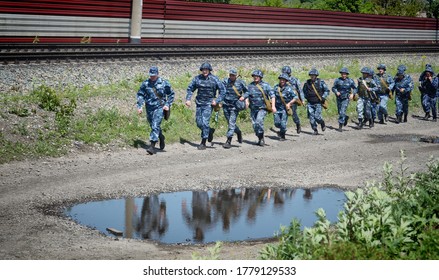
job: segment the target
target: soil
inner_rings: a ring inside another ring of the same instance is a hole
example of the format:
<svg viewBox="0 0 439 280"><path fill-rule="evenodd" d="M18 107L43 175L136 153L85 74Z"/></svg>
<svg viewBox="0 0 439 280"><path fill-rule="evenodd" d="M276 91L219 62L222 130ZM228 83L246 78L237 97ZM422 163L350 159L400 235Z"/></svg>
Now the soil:
<svg viewBox="0 0 439 280"><path fill-rule="evenodd" d="M396 171L400 160L400 150L404 150L407 157L406 165L409 172L424 171L429 157L439 157L439 144L418 141L423 137L439 137L438 124L412 115L407 123L397 124L391 121L384 125L376 124L374 128L356 129L356 124L351 121L342 133L335 130L337 120L328 120L326 131L317 136L313 136L307 120L302 120L304 125L303 132L298 136L292 128L287 133L287 141L279 142L275 132L266 127L266 147L255 146L256 139L255 135L245 135L243 144L239 144L234 141L231 149L222 149L225 138L214 138L213 146L203 151L196 150L197 143L186 142L167 145L164 151L150 156L143 147L97 153L83 152L71 153L65 157L15 162L0 165L0 259L191 259L194 252L202 256L209 256L208 248L214 245L162 245L151 241L135 240L105 236L97 231L77 224L73 221L60 215L62 207L85 201L143 195L154 193L188 190L201 190L246 187L307 187L337 186L348 189L364 186L370 180L381 181L384 161L393 163ZM219 259L258 259L261 248L274 240L259 240L261 241L224 243L219 255Z"/></svg>

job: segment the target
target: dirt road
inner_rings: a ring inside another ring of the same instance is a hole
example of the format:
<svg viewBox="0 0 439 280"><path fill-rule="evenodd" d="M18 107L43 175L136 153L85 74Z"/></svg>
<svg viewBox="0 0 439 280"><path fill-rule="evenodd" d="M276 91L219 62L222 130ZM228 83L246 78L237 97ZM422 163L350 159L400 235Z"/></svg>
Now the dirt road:
<svg viewBox="0 0 439 280"><path fill-rule="evenodd" d="M287 135L288 141L278 142L275 132L268 132L265 148L252 145L256 140L255 135L246 135L243 144L236 144L229 150L221 148L224 138L214 138L214 146L204 151L198 151L195 143L179 143L167 146L164 152L149 157L143 148L95 154L77 154L55 159L9 163L0 166L0 259L190 259L193 251L205 256L208 246L165 246L146 241L119 239L104 236L97 231L80 226L70 220L55 215L50 209L76 202L98 199L138 196L158 192L220 188L279 186L286 187L318 187L326 185L335 185L348 188L363 186L367 180L382 178L382 167L385 160L395 164L400 158L400 150L404 150L408 158L406 163L410 171L426 170L425 164L430 156L439 157L439 145L417 141L423 136L439 136L439 124L410 117L408 123L398 124L377 125L372 129L355 130L355 123L350 123L342 134L331 128L337 126L336 121L329 121L327 130L319 136L311 136L309 124L304 127L304 132L298 136L291 128ZM258 257L258 251L264 246L264 242L226 243L220 253L220 259L253 259Z"/></svg>

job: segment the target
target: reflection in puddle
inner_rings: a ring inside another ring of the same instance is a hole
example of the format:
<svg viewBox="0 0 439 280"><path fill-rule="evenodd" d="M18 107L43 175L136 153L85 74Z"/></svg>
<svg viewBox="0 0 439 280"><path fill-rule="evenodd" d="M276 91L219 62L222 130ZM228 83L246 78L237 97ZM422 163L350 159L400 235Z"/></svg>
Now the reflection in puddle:
<svg viewBox="0 0 439 280"><path fill-rule="evenodd" d="M293 218L300 219L302 226L311 227L316 220L315 211L319 208L325 209L328 219L332 222L336 221L337 214L342 209L345 197L342 190L331 188L309 189L253 189L243 188L237 189L214 191L193 191L173 193L166 193L139 198L131 198L93 202L76 205L66 210L65 214L71 217L79 223L96 229L107 235L120 234L127 238L146 239L154 240L164 243L205 243L219 241L238 241L273 237L275 233L279 231L281 225L288 226Z"/></svg>

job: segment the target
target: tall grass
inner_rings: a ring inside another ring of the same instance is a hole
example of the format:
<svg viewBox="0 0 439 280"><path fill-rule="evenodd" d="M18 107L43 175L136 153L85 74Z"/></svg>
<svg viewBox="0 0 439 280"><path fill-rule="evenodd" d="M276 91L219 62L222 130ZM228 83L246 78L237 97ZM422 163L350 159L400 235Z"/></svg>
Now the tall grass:
<svg viewBox="0 0 439 280"><path fill-rule="evenodd" d="M4 93L0 97L0 103L3 109L0 113L0 117L5 123L9 123L13 115L20 118L19 123L26 123L26 119L40 119L43 123L43 127L35 128L20 125L2 132L0 154L1 162L30 157L49 156L58 156L68 151L70 144L74 141L80 141L87 145L116 143L120 146L136 146L139 141L148 142L150 130L145 114L138 116L135 107L135 96L142 81L148 77L140 73L132 79L102 86L94 86L88 85L82 88L67 86L60 88L39 87L29 94ZM168 143L187 141L200 141L200 132L195 123L195 107L188 109L183 105L187 86L193 77L188 71L168 78L176 94L170 119L162 122L162 128ZM321 79L325 80L330 89L332 85L332 80L340 76L338 72L341 67L348 67L351 72L350 77L355 79L360 76L360 70L362 66L358 60L340 60L333 65L329 65L319 70ZM400 64L405 64L408 68L408 73L418 73L423 72L427 59L424 55L421 59L394 61L388 67L390 73ZM227 124L221 110L217 118L214 112L210 124L216 128L215 137L226 136ZM238 115L237 124L245 134L253 134L249 111L245 110ZM336 99L332 91L329 98L330 108L323 111L323 116L328 122L337 118ZM262 68L264 80L272 86L278 83L279 72ZM308 77L309 68L303 67L293 69L293 75L299 78L303 86ZM420 109L420 95L415 85L410 111ZM237 69L247 83L252 82L251 73L253 69L241 68ZM307 125L308 121L305 107L298 107L298 113L303 125ZM356 115L356 102L350 102L347 113L353 119ZM270 113L265 120L266 130L273 126L273 117ZM221 79L229 75L225 69L219 69L214 72ZM395 109L394 101L389 101L389 114L393 113ZM9 137L11 132L23 136L25 132L28 137ZM287 122L290 127L295 125L290 117ZM122 104L117 107L113 104Z"/></svg>

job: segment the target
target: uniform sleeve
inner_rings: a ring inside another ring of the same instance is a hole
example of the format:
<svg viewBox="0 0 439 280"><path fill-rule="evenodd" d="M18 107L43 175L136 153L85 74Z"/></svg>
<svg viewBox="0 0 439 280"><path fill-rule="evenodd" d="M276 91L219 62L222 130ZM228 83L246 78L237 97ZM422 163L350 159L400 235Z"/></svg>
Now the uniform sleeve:
<svg viewBox="0 0 439 280"><path fill-rule="evenodd" d="M266 93L267 94L268 94L270 98L275 98L275 96L274 92L271 87L268 83L265 83L264 86L264 90Z"/></svg>
<svg viewBox="0 0 439 280"><path fill-rule="evenodd" d="M196 89L197 85L197 77L194 77L188 86L187 90L186 99L188 101L190 101L192 97L193 93Z"/></svg>
<svg viewBox="0 0 439 280"><path fill-rule="evenodd" d="M174 101L175 95L175 93L172 88L170 83L167 80L165 83L165 88L164 88L166 96L167 96L166 100L165 105L166 106L170 107Z"/></svg>
<svg viewBox="0 0 439 280"><path fill-rule="evenodd" d="M355 84L354 80L351 79L351 81L350 88L352 89L352 93L355 95L358 91L358 89L356 85Z"/></svg>
<svg viewBox="0 0 439 280"><path fill-rule="evenodd" d="M217 78L216 80L217 86L217 88L219 92L218 98L216 99L216 103L219 103L223 101L226 94L226 88L222 82Z"/></svg>
<svg viewBox="0 0 439 280"><path fill-rule="evenodd" d="M387 79L388 86L390 91L393 91L393 89L395 85L394 79L391 78L393 77L388 76Z"/></svg>
<svg viewBox="0 0 439 280"><path fill-rule="evenodd" d="M137 108L140 109L141 109L145 102L146 96L145 98L146 89L146 85L143 81L138 92L137 93Z"/></svg>
<svg viewBox="0 0 439 280"><path fill-rule="evenodd" d="M329 95L330 91L326 84L322 79L321 82L321 87L323 90L322 99L327 99Z"/></svg>
<svg viewBox="0 0 439 280"><path fill-rule="evenodd" d="M377 84L374 79L371 79L371 81L370 86L371 84L370 91L371 91L375 92L379 90L379 86Z"/></svg>
<svg viewBox="0 0 439 280"><path fill-rule="evenodd" d="M337 78L334 82L333 87L331 89L334 94L338 93L337 92L338 79Z"/></svg>
<svg viewBox="0 0 439 280"><path fill-rule="evenodd" d="M242 91L244 94L245 96L245 93L248 93L248 89L246 83L245 82L241 80L240 82L242 87Z"/></svg>

